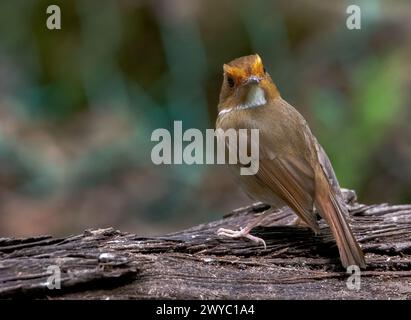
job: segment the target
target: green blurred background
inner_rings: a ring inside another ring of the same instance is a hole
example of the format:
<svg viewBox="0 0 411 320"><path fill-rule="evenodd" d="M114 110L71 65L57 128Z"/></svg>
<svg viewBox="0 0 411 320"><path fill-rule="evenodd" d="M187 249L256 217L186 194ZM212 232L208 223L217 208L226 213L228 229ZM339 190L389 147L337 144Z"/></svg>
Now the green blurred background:
<svg viewBox="0 0 411 320"><path fill-rule="evenodd" d="M182 120L184 128L213 128L222 76L222 64L242 55L259 53L284 97L302 113L331 158L342 186L356 189L362 202L411 203L411 3L407 1L246 1L210 0L206 1L70 0L59 1L3 0L0 4L0 236L25 236L39 234L63 235L82 232L85 228L112 227L143 235L159 234L218 218L231 209L250 203L222 166L155 166L150 162L151 132L157 128L172 128L173 120ZM62 30L46 29L46 7L58 3L62 12ZM361 30L347 30L346 25L346 7L356 3L362 10Z"/></svg>

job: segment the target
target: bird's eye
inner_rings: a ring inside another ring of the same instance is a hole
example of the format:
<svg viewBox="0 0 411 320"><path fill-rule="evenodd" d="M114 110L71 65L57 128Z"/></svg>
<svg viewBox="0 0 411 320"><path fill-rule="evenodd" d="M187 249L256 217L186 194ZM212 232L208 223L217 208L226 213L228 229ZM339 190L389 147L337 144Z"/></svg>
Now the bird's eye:
<svg viewBox="0 0 411 320"><path fill-rule="evenodd" d="M227 78L227 82L230 88L234 87L234 82L233 78L228 76Z"/></svg>

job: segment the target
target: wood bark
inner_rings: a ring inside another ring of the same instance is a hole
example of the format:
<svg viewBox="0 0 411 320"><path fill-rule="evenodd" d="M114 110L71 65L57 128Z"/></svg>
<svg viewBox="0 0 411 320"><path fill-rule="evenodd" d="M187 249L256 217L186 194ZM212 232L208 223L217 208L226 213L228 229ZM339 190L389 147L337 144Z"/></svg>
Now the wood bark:
<svg viewBox="0 0 411 320"><path fill-rule="evenodd" d="M236 240L217 237L216 230L221 227L239 229L267 209L266 205L259 203L235 210L220 220L200 225L178 232L156 237L146 237L121 232L113 229L86 230L83 234L61 238L44 236L21 239L0 238L0 298L97 299L149 299L153 298L188 299L406 299L411 297L411 205L361 204L356 201L355 192L345 192L352 228L366 255L367 268L360 273L360 290L347 287L350 275L340 265L336 246L325 223L320 220L321 234L315 235L304 226L290 225L295 216L289 208L283 208L272 213L251 233L266 240L267 250L245 239ZM53 283L56 265L60 269L61 289L48 289Z"/></svg>

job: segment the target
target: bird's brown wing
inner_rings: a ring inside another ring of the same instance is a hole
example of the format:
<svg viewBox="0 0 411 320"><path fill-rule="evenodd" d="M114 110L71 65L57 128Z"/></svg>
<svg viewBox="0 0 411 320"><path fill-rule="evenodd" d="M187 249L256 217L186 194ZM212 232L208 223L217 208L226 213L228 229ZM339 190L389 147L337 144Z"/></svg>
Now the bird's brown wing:
<svg viewBox="0 0 411 320"><path fill-rule="evenodd" d="M333 190L338 197L338 198L343 199L343 198L339 184L333 168L329 159L325 151L322 146L318 143L317 139L313 136L312 135L314 145L316 149L319 162L323 170L323 171L328 179L331 186Z"/></svg>
<svg viewBox="0 0 411 320"><path fill-rule="evenodd" d="M308 162L304 159L297 156L291 156L287 157L282 157L266 158L260 159L260 166L256 176L257 179L271 190L294 210L297 215L310 227L317 233L319 230L315 213L313 211L313 207L315 191L315 187L314 172Z"/></svg>

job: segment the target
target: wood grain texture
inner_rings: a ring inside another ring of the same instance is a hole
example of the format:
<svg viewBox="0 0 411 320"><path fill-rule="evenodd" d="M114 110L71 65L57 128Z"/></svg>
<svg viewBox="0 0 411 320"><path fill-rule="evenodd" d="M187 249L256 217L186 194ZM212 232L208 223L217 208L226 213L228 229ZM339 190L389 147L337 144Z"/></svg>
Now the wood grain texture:
<svg viewBox="0 0 411 320"><path fill-rule="evenodd" d="M320 221L321 234L316 236L306 227L288 225L295 217L288 207L273 213L264 220L264 226L256 228L252 233L266 240L267 250L246 240L221 239L214 234L219 227L239 228L266 209L265 205L257 204L235 210L220 220L196 226L186 230L158 237L141 237L137 235L122 233L113 229L86 230L83 234L64 238L55 238L48 236L19 239L0 238L0 298L16 298L20 297L62 299L136 299L147 298L197 299L411 299L411 205L366 205L357 203L353 192L345 193L349 209L352 228L366 255L367 269L361 273L361 290L348 290L346 283L348 276L338 261L338 251L324 223ZM61 271L61 289L47 289L47 280L50 275L46 269L51 265L58 265Z"/></svg>

